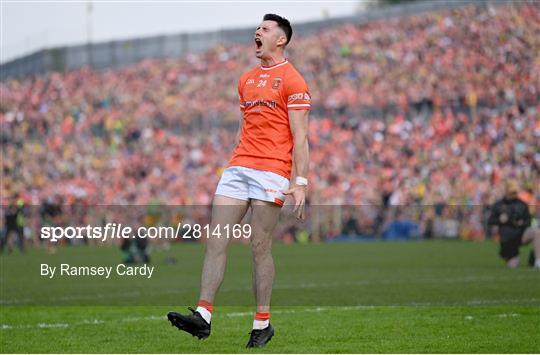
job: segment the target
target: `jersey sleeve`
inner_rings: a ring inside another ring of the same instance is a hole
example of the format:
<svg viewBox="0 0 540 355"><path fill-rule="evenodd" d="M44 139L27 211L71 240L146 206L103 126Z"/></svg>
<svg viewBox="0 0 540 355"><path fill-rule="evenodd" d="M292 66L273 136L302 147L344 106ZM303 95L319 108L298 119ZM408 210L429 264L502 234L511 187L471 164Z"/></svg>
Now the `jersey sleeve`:
<svg viewBox="0 0 540 355"><path fill-rule="evenodd" d="M301 75L296 73L287 80L287 84L285 88L285 96L288 110L309 110L311 107L311 96L307 85Z"/></svg>
<svg viewBox="0 0 540 355"><path fill-rule="evenodd" d="M245 103L243 97L243 93L242 95L245 79L242 75L238 82L238 88L239 106L241 111L244 112L245 110Z"/></svg>

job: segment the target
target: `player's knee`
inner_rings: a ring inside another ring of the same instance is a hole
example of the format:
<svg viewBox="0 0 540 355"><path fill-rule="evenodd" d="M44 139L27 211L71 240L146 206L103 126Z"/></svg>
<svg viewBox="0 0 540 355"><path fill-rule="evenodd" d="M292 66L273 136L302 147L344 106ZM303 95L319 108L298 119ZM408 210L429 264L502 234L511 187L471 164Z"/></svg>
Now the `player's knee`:
<svg viewBox="0 0 540 355"><path fill-rule="evenodd" d="M262 239L266 240L271 239L274 229L275 228L271 225L264 225L267 223L251 223L252 239L262 240Z"/></svg>
<svg viewBox="0 0 540 355"><path fill-rule="evenodd" d="M263 258L268 256L271 255L271 242L268 237L268 239L263 240L259 240L252 242L252 250L253 256L255 259L259 258Z"/></svg>
<svg viewBox="0 0 540 355"><path fill-rule="evenodd" d="M212 257L218 257L223 255L226 254L227 246L227 244L219 241L212 241L210 238L206 244L206 254Z"/></svg>

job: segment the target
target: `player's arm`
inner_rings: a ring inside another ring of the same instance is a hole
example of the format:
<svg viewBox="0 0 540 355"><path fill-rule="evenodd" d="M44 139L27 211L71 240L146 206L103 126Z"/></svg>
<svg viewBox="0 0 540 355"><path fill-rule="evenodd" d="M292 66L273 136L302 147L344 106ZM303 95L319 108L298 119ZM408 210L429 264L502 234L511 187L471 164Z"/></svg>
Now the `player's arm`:
<svg viewBox="0 0 540 355"><path fill-rule="evenodd" d="M307 177L309 165L309 155L308 132L308 120L309 110L288 110L289 118L294 147L293 150L293 169L292 174L294 178L299 177Z"/></svg>
<svg viewBox="0 0 540 355"><path fill-rule="evenodd" d="M297 218L302 219L304 218L304 211L307 186L304 186L296 184L296 178L299 177L307 178L309 165L308 123L309 110L288 110L291 131L293 138L293 166L291 186L285 193L289 195L292 195L295 201L295 210Z"/></svg>

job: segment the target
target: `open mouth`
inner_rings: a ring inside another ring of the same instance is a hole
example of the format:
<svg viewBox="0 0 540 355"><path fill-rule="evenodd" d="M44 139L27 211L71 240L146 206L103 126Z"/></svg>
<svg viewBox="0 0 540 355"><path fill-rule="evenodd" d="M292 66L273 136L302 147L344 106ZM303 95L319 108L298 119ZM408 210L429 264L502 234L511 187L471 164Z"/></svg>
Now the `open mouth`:
<svg viewBox="0 0 540 355"><path fill-rule="evenodd" d="M254 40L256 45L256 49L258 50L262 48L262 42L259 38L255 38Z"/></svg>

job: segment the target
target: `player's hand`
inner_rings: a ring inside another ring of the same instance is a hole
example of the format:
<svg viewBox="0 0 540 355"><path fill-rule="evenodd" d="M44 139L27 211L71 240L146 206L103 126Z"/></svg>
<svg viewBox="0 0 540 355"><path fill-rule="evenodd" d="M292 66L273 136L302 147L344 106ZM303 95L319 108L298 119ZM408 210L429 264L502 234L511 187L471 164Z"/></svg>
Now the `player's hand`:
<svg viewBox="0 0 540 355"><path fill-rule="evenodd" d="M284 192L285 195L290 195L293 197L295 205L293 212L297 213L296 214L296 218L300 220L304 220L306 191L306 186L295 185Z"/></svg>

